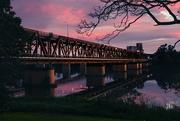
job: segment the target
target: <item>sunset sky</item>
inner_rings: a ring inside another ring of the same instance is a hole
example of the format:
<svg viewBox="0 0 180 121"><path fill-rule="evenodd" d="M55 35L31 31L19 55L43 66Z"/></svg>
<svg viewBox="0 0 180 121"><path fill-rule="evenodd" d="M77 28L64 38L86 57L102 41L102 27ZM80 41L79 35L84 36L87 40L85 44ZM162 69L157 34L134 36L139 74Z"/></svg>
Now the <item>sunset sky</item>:
<svg viewBox="0 0 180 121"><path fill-rule="evenodd" d="M77 24L80 23L81 19L85 19L89 20L90 18L87 13L93 12L93 6L101 5L101 2L98 0L13 0L11 6L12 4L13 9L16 13L16 17L17 16L21 17L22 21L22 26L26 28L36 29L41 31L50 32L61 35L66 36L67 34L67 22L68 24L69 32L69 36L75 38L96 42L97 42L96 37L100 38L111 32L115 28L112 26L120 20L104 22L95 30L91 36L81 35L77 34L76 29ZM154 53L160 45L167 43L168 44L172 44L180 38L180 25L176 24L177 25L159 26L153 26L156 24L147 14L141 18L127 30L121 33L115 38L110 42L110 45L122 48L126 48L126 46L133 46L137 43L143 43L143 46L146 53ZM155 16L161 20L167 21L172 19L168 13L163 9L154 9L153 11ZM174 12L178 14L176 11L180 10L180 2L174 6L170 7ZM176 50L180 51L180 43L176 46Z"/></svg>

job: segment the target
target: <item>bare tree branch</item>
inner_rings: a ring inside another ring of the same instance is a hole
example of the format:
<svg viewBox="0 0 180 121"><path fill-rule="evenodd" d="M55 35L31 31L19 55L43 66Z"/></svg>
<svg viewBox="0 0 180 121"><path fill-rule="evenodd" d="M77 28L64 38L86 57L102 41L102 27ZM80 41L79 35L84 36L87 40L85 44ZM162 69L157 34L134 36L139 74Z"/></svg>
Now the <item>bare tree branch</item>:
<svg viewBox="0 0 180 121"><path fill-rule="evenodd" d="M144 15L147 14L152 18L157 25L155 26L162 25L167 25L180 24L180 21L177 14L176 16L169 7L170 6L172 6L180 2L179 0L99 0L106 5L102 6L94 7L94 12L89 14L92 18L97 18L97 22L89 22L89 24L86 20L82 20L80 24L78 24L77 32L81 34L87 33L86 34L86 35L90 36L94 30L99 24L102 21L107 21L113 19L118 19L118 17L120 17L119 22L121 24L114 24L115 29L112 33L108 34L104 37L101 39L97 39L101 41L105 41L108 43L114 38L121 32L125 31L128 28L140 18ZM160 21L155 17L151 11L152 8L162 9L160 8L165 8L169 14L170 15L172 16L173 20L174 21ZM131 16L135 16L137 18L133 21L129 22L130 15ZM180 10L177 10L178 13L180 13Z"/></svg>
<svg viewBox="0 0 180 121"><path fill-rule="evenodd" d="M173 47L174 49L176 45L179 41L180 43L180 39L177 41L176 41Z"/></svg>
<svg viewBox="0 0 180 121"><path fill-rule="evenodd" d="M120 29L118 28L111 33L106 35L104 38L100 39L97 38L98 41L101 41L106 43L109 44L111 40L115 38L117 36L122 32L129 28L131 25L131 24L135 23L138 19L142 17L144 14L141 14L140 16L133 21L131 22L126 26L122 29ZM109 39L107 40L105 40L111 36L114 36ZM117 32L116 34L114 33ZM114 34L115 34L116 35L114 35Z"/></svg>

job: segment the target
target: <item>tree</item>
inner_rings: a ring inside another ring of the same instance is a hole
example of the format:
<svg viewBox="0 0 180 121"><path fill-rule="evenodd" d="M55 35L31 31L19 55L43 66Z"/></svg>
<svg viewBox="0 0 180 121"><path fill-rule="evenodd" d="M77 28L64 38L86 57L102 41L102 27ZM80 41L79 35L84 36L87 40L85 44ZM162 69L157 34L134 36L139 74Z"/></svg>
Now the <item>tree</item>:
<svg viewBox="0 0 180 121"><path fill-rule="evenodd" d="M106 21L114 19L119 19L120 16L119 24L114 24L115 30L111 33L106 35L104 38L100 39L101 41L105 41L106 38L108 43L109 42L114 38L121 32L125 31L127 29L134 23L142 17L143 15L148 14L153 20L156 24L155 26L163 25L167 25L180 24L180 21L178 17L180 14L180 8L175 14L170 8L170 6L173 6L180 2L179 0L100 0L104 5L102 6L94 7L94 12L89 14L89 16L93 18L97 18L97 22L87 22L86 20L82 20L80 24L78 24L78 28L77 31L79 34L83 34L86 33L86 35L90 36L95 28L103 21ZM172 16L173 20L171 21L161 21L156 18L154 14L151 10L156 8L159 9L165 8L164 9ZM130 21L129 20L131 16L132 18L133 16L134 20Z"/></svg>
<svg viewBox="0 0 180 121"><path fill-rule="evenodd" d="M11 96L9 91L7 88L8 85L14 85L14 82L20 75L19 69L20 65L19 61L16 59L12 57L16 56L17 57L20 53L25 43L25 37L26 33L21 25L21 20L19 17L15 17L15 13L10 5L11 1L9 0L0 0L0 68L0 93L0 112L3 112L6 108L9 100Z"/></svg>
<svg viewBox="0 0 180 121"><path fill-rule="evenodd" d="M153 60L152 60L155 64L162 65L167 65L165 66L170 65L168 66L176 65L176 66L180 64L180 53L175 50L174 47L175 46L164 44L162 45L161 45L153 55Z"/></svg>

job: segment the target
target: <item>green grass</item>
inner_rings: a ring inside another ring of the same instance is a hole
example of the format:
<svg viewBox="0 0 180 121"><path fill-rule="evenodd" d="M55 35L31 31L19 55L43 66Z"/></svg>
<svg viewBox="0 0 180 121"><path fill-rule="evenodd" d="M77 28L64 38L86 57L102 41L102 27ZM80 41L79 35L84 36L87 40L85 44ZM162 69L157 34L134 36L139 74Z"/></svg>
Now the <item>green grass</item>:
<svg viewBox="0 0 180 121"><path fill-rule="evenodd" d="M56 120L76 120L80 121L103 120L107 121L112 120L118 120L122 121L127 120L139 120L144 121L142 120L151 121L179 121L180 117L180 108L172 109L167 110L161 107L158 107L154 106L150 107L146 105L143 103L140 105L135 104L133 101L124 102L121 100L116 100L124 94L127 94L125 89L118 89L113 91L109 94L104 97L100 97L96 99L93 100L89 100L80 98L69 97L59 98L47 97L35 98L29 97L13 98L9 105L9 111L5 114L5 118L4 119L8 121L15 120L19 121L20 120L27 120L32 121L30 120L38 121L45 120L49 121ZM128 93L128 94L132 93L133 95L137 93L133 91L129 92Z"/></svg>
<svg viewBox="0 0 180 121"><path fill-rule="evenodd" d="M2 117L2 121L131 121L129 120L123 120L107 118L99 117L82 116L73 115L61 114L57 114L41 113L7 113Z"/></svg>
<svg viewBox="0 0 180 121"><path fill-rule="evenodd" d="M180 112L176 110L167 110L163 108L159 107L148 107L145 105L127 104L129 103L117 102L111 101L110 99L100 98L97 100L74 99L72 98L29 98L26 97L22 98L16 98L10 103L10 107L9 112L5 115L7 120L9 120L13 119L13 121L17 119L18 121L21 120L27 120L23 118L28 118L28 121L32 119L28 117L33 117L35 121L38 120L44 119L44 118L48 120L61 120L59 119L66 120L107 120L139 120L144 121L142 120L155 121L179 121L180 117ZM20 119L17 118L19 117Z"/></svg>

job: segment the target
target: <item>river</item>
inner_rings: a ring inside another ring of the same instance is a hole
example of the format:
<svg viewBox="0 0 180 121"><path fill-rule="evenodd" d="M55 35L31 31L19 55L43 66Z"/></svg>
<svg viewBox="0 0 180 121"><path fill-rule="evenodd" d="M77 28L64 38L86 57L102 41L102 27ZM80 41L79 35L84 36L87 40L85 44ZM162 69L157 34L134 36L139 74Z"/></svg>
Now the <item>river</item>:
<svg viewBox="0 0 180 121"><path fill-rule="evenodd" d="M54 88L43 88L35 87L27 88L21 91L14 94L15 97L26 96L24 95L33 96L50 96L61 97L77 93L88 90L94 88L104 88L108 85L112 85L114 83L121 82L125 82L126 80L133 79L138 76L144 75L148 78L143 79L143 81L137 84L130 89L135 90L140 93L142 94L138 98L139 100L143 100L146 104L151 105L156 105L167 108L172 108L175 106L180 106L180 91L178 87L180 80L180 75L179 71L172 69L165 70L163 69L158 70L154 69L144 69L137 71L133 72L133 73L128 71L126 72L113 72L111 66L107 66L106 69L106 75L101 77L89 77L80 74L79 69L77 65L74 65L70 68L72 68L71 73L71 77L67 79L63 79L63 76L60 67L56 67L60 69L56 69L55 74L55 81L58 87Z"/></svg>

